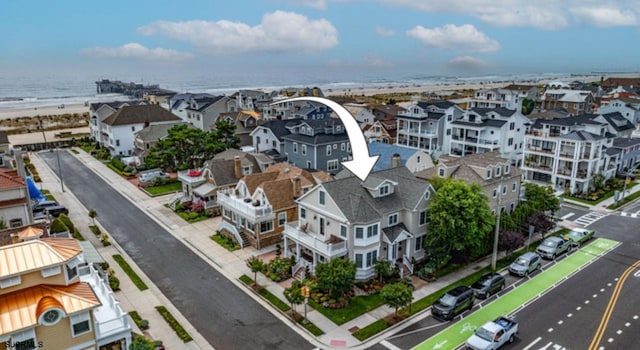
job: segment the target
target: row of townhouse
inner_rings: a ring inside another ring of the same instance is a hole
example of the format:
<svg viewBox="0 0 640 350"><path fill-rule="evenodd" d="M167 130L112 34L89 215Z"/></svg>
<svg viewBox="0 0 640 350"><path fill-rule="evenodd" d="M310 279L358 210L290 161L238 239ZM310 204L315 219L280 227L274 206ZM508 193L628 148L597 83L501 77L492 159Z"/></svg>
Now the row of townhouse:
<svg viewBox="0 0 640 350"><path fill-rule="evenodd" d="M550 185L555 189L574 193L587 192L593 184L593 178L597 175L603 175L605 179L611 179L625 165L624 158L627 157L627 162L633 162L638 155L633 153L638 142L629 138L631 132L635 129L634 125L617 112L605 114L588 114L564 118L544 119L537 119L529 129L525 138L524 161L522 167L524 180Z"/></svg>
<svg viewBox="0 0 640 350"><path fill-rule="evenodd" d="M422 150L436 156L441 154L457 156L463 156L471 154L498 151L517 165L522 157L522 150L524 142L524 135L530 120L521 114L520 109L510 109L503 107L488 108L478 107L463 110L452 102L418 102L408 107L406 112L400 113L397 118L397 137L396 144L403 146Z"/></svg>

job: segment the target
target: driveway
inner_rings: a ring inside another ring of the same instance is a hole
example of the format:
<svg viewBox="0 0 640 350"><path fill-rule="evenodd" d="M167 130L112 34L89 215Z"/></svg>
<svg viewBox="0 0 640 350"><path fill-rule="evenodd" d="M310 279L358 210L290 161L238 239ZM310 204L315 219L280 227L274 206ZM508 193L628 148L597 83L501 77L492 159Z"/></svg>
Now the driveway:
<svg viewBox="0 0 640 350"><path fill-rule="evenodd" d="M72 192L85 207L96 209L102 225L134 261L183 315L214 348L219 350L234 349L313 349L312 345L266 310L216 270L205 262L142 211L74 157L66 152L60 152L65 187ZM52 169L57 173L57 160L54 153L44 152L38 155Z"/></svg>

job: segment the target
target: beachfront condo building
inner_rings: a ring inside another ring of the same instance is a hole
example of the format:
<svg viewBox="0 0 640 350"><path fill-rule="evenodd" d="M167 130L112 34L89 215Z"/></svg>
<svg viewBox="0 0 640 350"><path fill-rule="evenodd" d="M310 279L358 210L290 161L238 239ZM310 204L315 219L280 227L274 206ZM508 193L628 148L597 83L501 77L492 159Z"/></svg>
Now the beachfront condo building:
<svg viewBox="0 0 640 350"><path fill-rule="evenodd" d="M592 184L596 175L602 175L605 181L615 176L620 156L620 151L612 148L615 135L609 132L607 122L594 119L592 114L571 117L554 119L549 120L537 119L525 135L525 146L523 156L522 172L524 180L545 185L549 185L556 190L565 191L569 193L580 193L587 192Z"/></svg>

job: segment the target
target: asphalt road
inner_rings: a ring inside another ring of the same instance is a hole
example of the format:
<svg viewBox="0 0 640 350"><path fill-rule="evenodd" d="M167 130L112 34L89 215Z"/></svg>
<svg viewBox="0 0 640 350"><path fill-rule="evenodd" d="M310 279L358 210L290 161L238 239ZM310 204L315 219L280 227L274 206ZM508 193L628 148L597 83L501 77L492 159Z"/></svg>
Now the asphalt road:
<svg viewBox="0 0 640 350"><path fill-rule="evenodd" d="M588 349L614 290L617 280L626 269L640 258L640 218L622 217L614 214L604 217L588 226L596 231L596 236L608 238L621 242L621 245L534 302L517 313L517 318L520 323L520 332L515 342L504 347L504 349L523 349L530 345L529 350L573 349ZM599 345L606 349L628 349L637 348L637 331L640 327L640 310L636 307L640 302L640 294L636 293L640 286L640 268L632 271L623 286ZM385 340L401 349L410 349L449 326L451 323L442 323L428 316ZM575 219L589 212L575 208L563 207L559 212L561 216L574 213L568 220ZM507 285L520 282L517 277L507 275ZM377 344L369 349L383 349L382 344ZM553 262L543 259L543 267ZM496 300L494 295L489 301Z"/></svg>
<svg viewBox="0 0 640 350"><path fill-rule="evenodd" d="M216 350L237 349L313 349L312 345L280 321L180 242L97 175L71 155L61 151L60 160L62 164L64 184L80 201L86 208L94 208L99 214L103 226L160 290ZM40 157L57 172L57 161L54 153L40 153Z"/></svg>

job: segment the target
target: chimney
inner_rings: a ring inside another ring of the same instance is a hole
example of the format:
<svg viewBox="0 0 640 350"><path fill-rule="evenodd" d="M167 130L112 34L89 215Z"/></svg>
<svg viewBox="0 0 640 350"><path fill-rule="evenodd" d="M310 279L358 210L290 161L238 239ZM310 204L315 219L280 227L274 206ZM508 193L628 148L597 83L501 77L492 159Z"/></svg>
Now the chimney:
<svg viewBox="0 0 640 350"><path fill-rule="evenodd" d="M292 178L293 188L293 195L295 198L299 197L302 193L301 188L301 184L300 175L296 175Z"/></svg>
<svg viewBox="0 0 640 350"><path fill-rule="evenodd" d="M400 167L401 165L401 156L397 153L396 153L392 156L391 161L391 167L393 168Z"/></svg>
<svg viewBox="0 0 640 350"><path fill-rule="evenodd" d="M145 129L147 127L149 127L150 123L151 122L147 119L145 119L144 121L144 125Z"/></svg>
<svg viewBox="0 0 640 350"><path fill-rule="evenodd" d="M235 156L234 159L234 173L236 178L238 179L242 178L242 168L241 161L239 156Z"/></svg>

